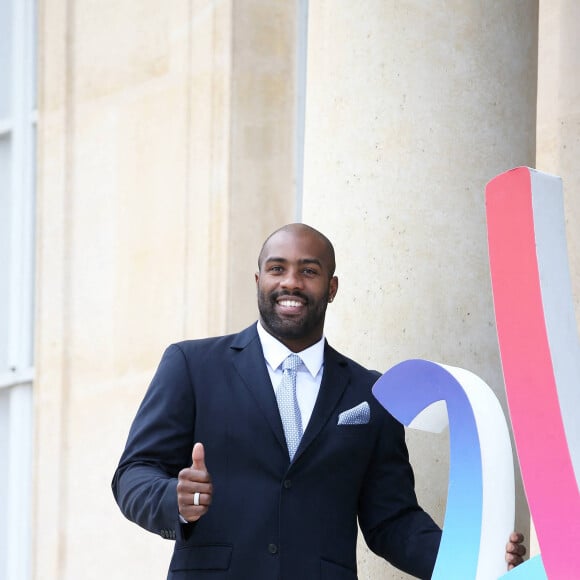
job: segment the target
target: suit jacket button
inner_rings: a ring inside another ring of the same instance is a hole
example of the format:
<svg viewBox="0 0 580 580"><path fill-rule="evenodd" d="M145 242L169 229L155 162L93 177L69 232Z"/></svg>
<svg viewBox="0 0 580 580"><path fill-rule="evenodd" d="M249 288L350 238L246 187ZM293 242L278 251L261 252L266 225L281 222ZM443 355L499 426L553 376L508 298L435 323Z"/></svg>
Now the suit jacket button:
<svg viewBox="0 0 580 580"><path fill-rule="evenodd" d="M286 490L287 489L291 488L292 484L291 480L287 479L283 481L283 485Z"/></svg>
<svg viewBox="0 0 580 580"><path fill-rule="evenodd" d="M276 544L271 543L271 544L268 545L268 550L271 554L275 554L278 552L278 548Z"/></svg>

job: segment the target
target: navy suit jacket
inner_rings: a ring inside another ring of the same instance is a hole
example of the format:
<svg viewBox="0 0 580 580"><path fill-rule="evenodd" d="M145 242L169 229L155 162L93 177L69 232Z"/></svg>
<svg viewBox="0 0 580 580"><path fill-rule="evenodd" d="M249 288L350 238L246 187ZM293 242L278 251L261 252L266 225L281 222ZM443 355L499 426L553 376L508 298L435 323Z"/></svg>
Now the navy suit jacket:
<svg viewBox="0 0 580 580"><path fill-rule="evenodd" d="M150 531L176 541L168 579L255 580L356 580L357 518L369 548L398 567L418 577L430 579L440 540L440 529L418 505L402 426L372 397L371 388L378 376L325 345L323 377L317 401L294 460L290 462L274 393L255 324L236 335L177 343L167 348L134 421L112 485L115 498L125 516ZM206 464L214 485L213 501L207 514L194 524L179 523L176 490L178 472L191 464L192 446L197 441L204 443ZM365 401L370 405L370 422L360 425L338 425L338 414Z"/></svg>

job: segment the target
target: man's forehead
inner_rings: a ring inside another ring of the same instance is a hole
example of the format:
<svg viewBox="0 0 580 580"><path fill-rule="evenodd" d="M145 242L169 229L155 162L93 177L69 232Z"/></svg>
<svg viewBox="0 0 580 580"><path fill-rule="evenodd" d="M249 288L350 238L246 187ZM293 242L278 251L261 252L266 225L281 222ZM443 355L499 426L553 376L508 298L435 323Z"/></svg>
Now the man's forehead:
<svg viewBox="0 0 580 580"><path fill-rule="evenodd" d="M317 263L324 268L332 269L332 259L329 253L328 246L322 238L309 230L282 230L271 236L264 247L261 253L261 262L276 260L288 261L301 263L307 261L311 263Z"/></svg>
<svg viewBox="0 0 580 580"><path fill-rule="evenodd" d="M285 258L291 255L302 259L317 260L328 258L328 248L321 238L308 230L298 231L292 230L290 231L282 230L271 236L264 247L263 256L265 260L275 256Z"/></svg>

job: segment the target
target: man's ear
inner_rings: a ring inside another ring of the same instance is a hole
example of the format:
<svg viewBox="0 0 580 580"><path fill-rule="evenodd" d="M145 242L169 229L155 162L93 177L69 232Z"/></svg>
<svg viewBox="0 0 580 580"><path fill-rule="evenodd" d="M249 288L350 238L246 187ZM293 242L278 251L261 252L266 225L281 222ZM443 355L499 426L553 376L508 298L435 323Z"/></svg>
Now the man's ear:
<svg viewBox="0 0 580 580"><path fill-rule="evenodd" d="M329 302L333 301L337 293L338 289L338 279L335 275L330 279L329 286Z"/></svg>
<svg viewBox="0 0 580 580"><path fill-rule="evenodd" d="M255 282L257 286L259 279L259 272L256 272L255 275Z"/></svg>

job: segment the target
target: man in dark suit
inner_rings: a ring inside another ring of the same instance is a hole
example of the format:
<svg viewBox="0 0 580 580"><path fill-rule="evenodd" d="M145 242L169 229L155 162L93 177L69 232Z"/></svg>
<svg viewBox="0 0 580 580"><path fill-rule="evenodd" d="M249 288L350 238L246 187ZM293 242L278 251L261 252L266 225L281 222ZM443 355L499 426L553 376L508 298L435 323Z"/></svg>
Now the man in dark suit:
<svg viewBox="0 0 580 580"><path fill-rule="evenodd" d="M370 390L379 375L364 368L331 348L322 336L327 304L333 301L338 289L333 246L320 232L301 224L290 224L271 234L260 252L256 277L260 322L235 335L177 343L168 348L135 418L113 482L113 493L124 515L144 528L176 542L168 578L259 580L356 580L357 517L368 546L396 566L420 578L430 578L436 558L441 531L417 503L402 426L374 400ZM518 541L511 552L520 559Z"/></svg>

